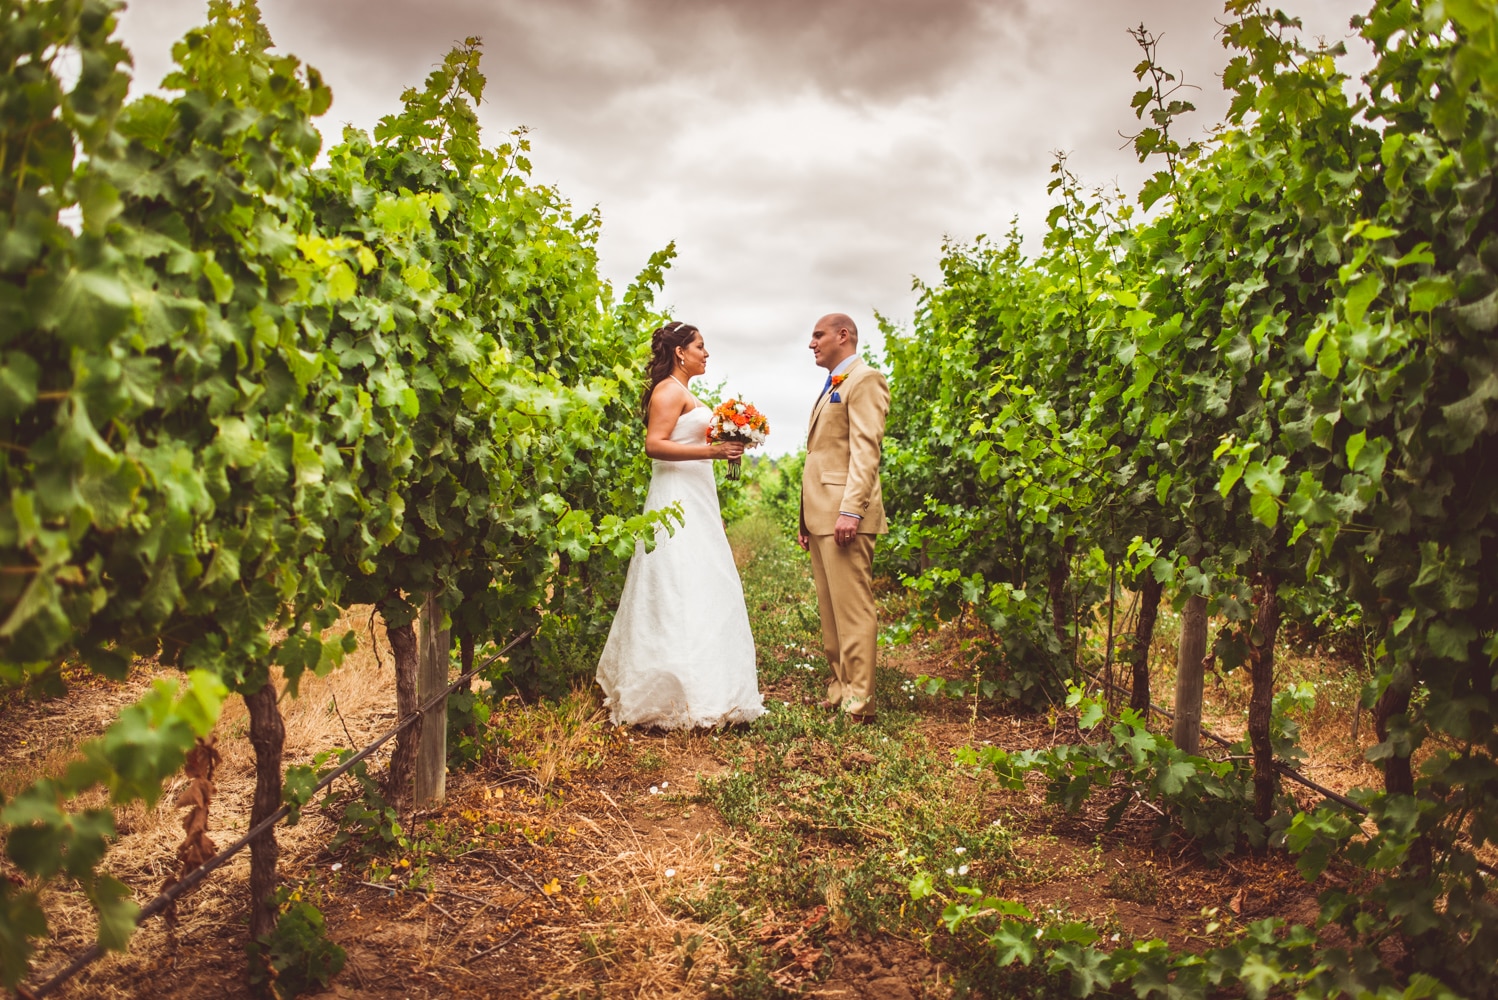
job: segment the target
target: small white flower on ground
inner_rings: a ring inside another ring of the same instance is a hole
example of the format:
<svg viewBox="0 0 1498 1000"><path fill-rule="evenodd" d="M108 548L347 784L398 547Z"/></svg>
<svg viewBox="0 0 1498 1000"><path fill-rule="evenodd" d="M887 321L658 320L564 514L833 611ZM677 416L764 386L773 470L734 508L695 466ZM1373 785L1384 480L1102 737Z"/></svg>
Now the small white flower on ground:
<svg viewBox="0 0 1498 1000"><path fill-rule="evenodd" d="M341 862L331 864L331 871L339 871L343 867Z"/></svg>
<svg viewBox="0 0 1498 1000"><path fill-rule="evenodd" d="M950 867L945 869L945 873L949 876L955 876L956 872L954 868Z"/></svg>
<svg viewBox="0 0 1498 1000"><path fill-rule="evenodd" d="M667 868L664 873L666 878L673 878L676 874L676 870L673 868Z"/></svg>
<svg viewBox="0 0 1498 1000"><path fill-rule="evenodd" d="M958 867L958 874L965 876L970 870L968 865L964 864Z"/></svg>
<svg viewBox="0 0 1498 1000"><path fill-rule="evenodd" d="M670 787L670 783L666 781L662 781L660 787L663 789Z"/></svg>
<svg viewBox="0 0 1498 1000"><path fill-rule="evenodd" d="M954 849L954 853L960 856L966 852L966 848L963 846L959 846Z"/></svg>
<svg viewBox="0 0 1498 1000"><path fill-rule="evenodd" d="M649 793L652 795L657 795L660 791L659 787L652 785L649 789Z"/></svg>
<svg viewBox="0 0 1498 1000"><path fill-rule="evenodd" d="M713 870L717 872L721 871L721 867L722 867L721 863L714 863Z"/></svg>

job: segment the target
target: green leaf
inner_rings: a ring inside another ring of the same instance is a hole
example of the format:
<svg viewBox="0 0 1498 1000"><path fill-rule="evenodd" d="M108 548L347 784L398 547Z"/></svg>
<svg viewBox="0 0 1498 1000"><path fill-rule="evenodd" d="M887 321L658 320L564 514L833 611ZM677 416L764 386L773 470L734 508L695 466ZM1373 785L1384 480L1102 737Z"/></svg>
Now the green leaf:
<svg viewBox="0 0 1498 1000"><path fill-rule="evenodd" d="M30 969L29 959L33 950L29 940L46 936L50 931L36 892L19 890L7 880L0 880L0 984L11 988L20 983Z"/></svg>
<svg viewBox="0 0 1498 1000"><path fill-rule="evenodd" d="M931 874L927 872L921 872L907 882L907 886L910 897L913 901L918 901L929 897L934 894L935 890Z"/></svg>
<svg viewBox="0 0 1498 1000"><path fill-rule="evenodd" d="M1250 952L1244 959L1238 973L1239 977L1246 987L1249 996L1258 1000L1268 996L1270 991L1284 978L1278 969L1266 963L1257 952Z"/></svg>
<svg viewBox="0 0 1498 1000"><path fill-rule="evenodd" d="M215 300L220 304L228 303L232 298L235 284L210 252L203 261L202 270L204 276L209 282L213 292Z"/></svg>
<svg viewBox="0 0 1498 1000"><path fill-rule="evenodd" d="M1439 657L1465 663L1470 657L1470 646L1478 636L1474 627L1463 621L1453 622L1438 620L1431 623L1426 632L1426 641L1431 653Z"/></svg>
<svg viewBox="0 0 1498 1000"><path fill-rule="evenodd" d="M133 303L126 285L114 274L98 270L74 271L67 273L50 306L48 324L67 344L97 350L122 329L133 309Z"/></svg>
<svg viewBox="0 0 1498 1000"><path fill-rule="evenodd" d="M1158 785L1159 790L1162 794L1171 795L1179 794L1186 786L1187 782L1197 775L1197 767L1189 761L1177 761L1169 764L1159 772Z"/></svg>
<svg viewBox="0 0 1498 1000"><path fill-rule="evenodd" d="M1410 309L1414 312L1430 312L1451 298L1456 294L1456 286L1452 279L1444 275L1421 277L1411 287L1409 295Z"/></svg>
<svg viewBox="0 0 1498 1000"><path fill-rule="evenodd" d="M1328 336L1324 341L1317 355L1317 371L1328 380L1335 380L1340 372L1342 365L1342 357L1337 339L1333 336Z"/></svg>
<svg viewBox="0 0 1498 1000"><path fill-rule="evenodd" d="M106 875L98 875L88 894L99 914L98 935L98 945L108 950L125 952L136 928L136 921L141 909L132 899L130 889L118 880Z"/></svg>
<svg viewBox="0 0 1498 1000"><path fill-rule="evenodd" d="M248 422L240 417L225 417L216 421L217 429L216 443L231 467L247 467L255 465L265 456L267 449L265 442L256 440Z"/></svg>
<svg viewBox="0 0 1498 1000"><path fill-rule="evenodd" d="M1344 310L1348 321L1355 326L1361 322L1368 309L1384 287L1384 281L1381 275L1376 272L1370 272L1361 278L1346 291L1344 299Z"/></svg>
<svg viewBox="0 0 1498 1000"><path fill-rule="evenodd" d="M1346 455L1349 468L1356 468L1358 458L1367 442L1366 432L1359 431L1350 436L1346 444Z"/></svg>
<svg viewBox="0 0 1498 1000"><path fill-rule="evenodd" d="M331 299L336 302L346 301L354 296L357 290L357 280L351 268L344 262L340 260L332 264L327 272L328 292Z"/></svg>
<svg viewBox="0 0 1498 1000"><path fill-rule="evenodd" d="M1012 920L1003 920L998 928L989 937L988 943L993 953L993 960L998 967L1003 968L1017 961L1026 966L1032 964L1037 952L1034 931L1029 925Z"/></svg>
<svg viewBox="0 0 1498 1000"><path fill-rule="evenodd" d="M1253 493L1250 499L1250 509L1255 519L1266 526L1272 528L1276 526L1280 513L1280 505L1275 496L1265 490L1258 490Z"/></svg>
<svg viewBox="0 0 1498 1000"><path fill-rule="evenodd" d="M315 768L307 765L294 765L287 768L284 775L282 789L283 803L289 807L287 822L288 826L296 825L299 821L301 808L312 798L320 778Z"/></svg>

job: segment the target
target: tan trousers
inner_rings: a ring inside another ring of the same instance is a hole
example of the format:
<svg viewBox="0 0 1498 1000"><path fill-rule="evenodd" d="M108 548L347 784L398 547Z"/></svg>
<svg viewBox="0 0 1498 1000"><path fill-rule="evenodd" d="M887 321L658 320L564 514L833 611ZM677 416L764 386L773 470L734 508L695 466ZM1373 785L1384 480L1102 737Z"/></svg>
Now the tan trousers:
<svg viewBox="0 0 1498 1000"><path fill-rule="evenodd" d="M872 589L872 560L876 535L859 533L846 548L838 546L833 535L812 535L809 546L817 594L824 649L832 674L827 690L827 700L840 703L845 711L860 715L873 713L877 635L875 601Z"/></svg>

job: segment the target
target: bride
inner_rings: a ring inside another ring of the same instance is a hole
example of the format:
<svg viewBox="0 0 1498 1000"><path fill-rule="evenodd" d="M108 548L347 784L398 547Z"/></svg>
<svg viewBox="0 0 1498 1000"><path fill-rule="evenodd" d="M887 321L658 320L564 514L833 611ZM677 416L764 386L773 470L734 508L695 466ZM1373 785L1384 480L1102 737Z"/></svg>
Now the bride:
<svg viewBox="0 0 1498 1000"><path fill-rule="evenodd" d="M641 403L646 421L645 452L655 461L645 509L656 510L680 502L685 520L671 535L658 528L656 549L647 553L640 542L631 562L618 610L596 671L614 724L681 728L748 722L764 712L757 684L756 655L739 577L722 524L711 460L739 458L745 448L740 442L705 443L711 409L690 393L688 382L705 371L708 354L698 328L674 321L653 332L649 384Z"/></svg>

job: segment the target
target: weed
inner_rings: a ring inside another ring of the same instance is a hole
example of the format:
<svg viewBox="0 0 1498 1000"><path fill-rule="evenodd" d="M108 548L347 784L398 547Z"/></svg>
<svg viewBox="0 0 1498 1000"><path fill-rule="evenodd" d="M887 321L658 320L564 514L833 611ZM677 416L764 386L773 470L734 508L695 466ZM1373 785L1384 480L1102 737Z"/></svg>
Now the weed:
<svg viewBox="0 0 1498 1000"><path fill-rule="evenodd" d="M275 895L281 913L274 930L246 946L250 957L251 983L258 986L272 985L275 995L283 1000L325 990L345 965L346 951L327 937L325 920L318 904L323 901L315 883L310 881L281 887Z"/></svg>
<svg viewBox="0 0 1498 1000"><path fill-rule="evenodd" d="M1106 883L1106 894L1110 897L1146 905L1154 905L1159 901L1160 889L1158 874L1151 867L1132 867L1110 873Z"/></svg>

